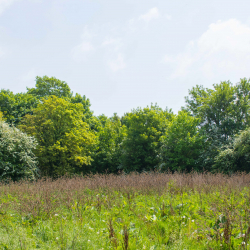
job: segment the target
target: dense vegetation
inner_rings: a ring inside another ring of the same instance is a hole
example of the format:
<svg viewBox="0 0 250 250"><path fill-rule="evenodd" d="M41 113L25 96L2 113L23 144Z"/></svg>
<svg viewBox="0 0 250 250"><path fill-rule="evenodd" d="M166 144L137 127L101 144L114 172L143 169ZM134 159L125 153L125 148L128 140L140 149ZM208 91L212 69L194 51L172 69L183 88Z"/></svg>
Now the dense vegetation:
<svg viewBox="0 0 250 250"><path fill-rule="evenodd" d="M27 182L12 183L0 186L0 249L44 249L62 250L71 249L102 250L106 249L127 250L143 249L147 250L180 249L200 249L209 250L249 249L250 225L249 220L250 212L249 208L250 196L250 174L236 174L231 176L204 174L190 174L142 173L144 174L116 175L100 175L70 178L60 178L55 181L48 180L39 180L33 183Z"/></svg>
<svg viewBox="0 0 250 250"><path fill-rule="evenodd" d="M144 108L136 108L120 117L115 114L111 117L101 115L96 117L91 110L89 99L77 93L74 95L67 83L53 77L36 77L36 84L34 88L27 88L27 92L15 94L11 91L2 89L0 93L0 109L2 116L0 123L0 177L16 180L24 178L33 178L45 176L56 177L67 175L94 173L142 172L155 170L160 171L180 171L189 172L193 170L199 172L204 171L230 173L241 171L249 172L250 150L250 132L249 128L250 120L250 79L242 78L240 82L234 85L229 81L216 84L210 89L199 86L193 87L186 98L186 106L175 115L170 109L163 110L155 104Z"/></svg>

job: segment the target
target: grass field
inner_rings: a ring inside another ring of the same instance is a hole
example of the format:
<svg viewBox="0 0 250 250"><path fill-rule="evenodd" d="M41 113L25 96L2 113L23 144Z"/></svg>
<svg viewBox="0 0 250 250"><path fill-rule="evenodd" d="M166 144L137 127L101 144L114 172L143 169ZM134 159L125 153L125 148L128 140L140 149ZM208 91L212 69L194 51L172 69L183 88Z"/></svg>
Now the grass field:
<svg viewBox="0 0 250 250"><path fill-rule="evenodd" d="M249 243L250 229L250 174L236 174L230 177L219 174L177 174L147 173L149 174L111 175L95 175L86 177L62 178L55 181L49 180L42 180L32 183L25 182L19 183L0 184L0 249L97 249L146 249L150 250L157 249L250 249Z"/></svg>

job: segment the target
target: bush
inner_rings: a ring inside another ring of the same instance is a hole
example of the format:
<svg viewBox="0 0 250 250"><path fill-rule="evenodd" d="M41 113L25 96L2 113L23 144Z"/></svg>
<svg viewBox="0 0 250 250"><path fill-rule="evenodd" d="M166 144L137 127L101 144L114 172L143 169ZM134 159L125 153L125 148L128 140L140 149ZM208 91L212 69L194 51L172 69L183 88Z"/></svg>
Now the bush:
<svg viewBox="0 0 250 250"><path fill-rule="evenodd" d="M237 136L235 138L232 144L230 145L225 149L220 151L219 155L215 158L214 170L217 171L227 173L239 171L243 171L250 172L250 128L249 128L245 130L244 130Z"/></svg>
<svg viewBox="0 0 250 250"><path fill-rule="evenodd" d="M36 158L33 152L37 144L34 138L29 136L18 129L8 124L2 120L0 115L0 180L13 179L11 180L16 181L22 179L35 179L38 175L38 170L37 165Z"/></svg>

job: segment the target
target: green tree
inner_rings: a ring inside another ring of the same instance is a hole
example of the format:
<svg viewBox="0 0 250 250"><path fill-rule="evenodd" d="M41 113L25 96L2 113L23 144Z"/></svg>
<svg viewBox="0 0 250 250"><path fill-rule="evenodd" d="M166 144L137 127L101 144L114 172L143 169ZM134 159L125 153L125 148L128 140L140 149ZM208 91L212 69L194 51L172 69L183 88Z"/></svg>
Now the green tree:
<svg viewBox="0 0 250 250"><path fill-rule="evenodd" d="M237 171L241 171L250 172L250 128L247 128L239 133L235 138L233 142L226 146L226 147L221 149L218 155L215 159L215 163L213 166L213 170L217 172L217 171L227 173L232 173Z"/></svg>
<svg viewBox="0 0 250 250"><path fill-rule="evenodd" d="M38 170L37 165L36 158L33 152L37 144L34 138L28 136L22 132L18 129L4 122L2 113L0 111L0 180L12 179L13 181L17 181L21 179L29 179L34 180L38 175Z"/></svg>
<svg viewBox="0 0 250 250"><path fill-rule="evenodd" d="M69 102L64 99L54 96L50 96L45 99L41 99L43 103L39 103L33 115L26 115L23 120L20 128L36 138L39 144L35 152L38 158L39 164L42 174L52 176L60 176L69 173L74 173L87 172L91 170L90 166L92 161L91 154L96 143L95 136L90 130L88 124L83 121L83 117L84 109L81 103L74 104Z"/></svg>
<svg viewBox="0 0 250 250"><path fill-rule="evenodd" d="M43 98L49 96L54 95L61 98L70 98L72 97L72 93L70 88L67 83L58 79L54 77L50 77L46 76L41 77L37 76L36 79L36 83L35 88L27 88L27 93L35 96L39 98Z"/></svg>
<svg viewBox="0 0 250 250"><path fill-rule="evenodd" d="M236 134L241 130L246 128L250 121L249 112L250 84L250 79L242 78L239 83L234 86L231 82L223 82L213 85L214 89L208 89L201 86L196 86L189 91L189 96L185 98L187 104L186 109L194 116L200 119L200 131L206 135L207 147L203 155L203 166L209 170L214 163L214 160L218 153L220 148L230 143L233 139L235 134Z"/></svg>
<svg viewBox="0 0 250 250"><path fill-rule="evenodd" d="M12 124L17 125L19 124L23 116L24 116L29 113L32 114L33 110L37 105L39 101L37 98L29 94L23 93L14 94L14 93L9 90L4 90L3 88L0 92L0 111L2 111L7 122Z"/></svg>
<svg viewBox="0 0 250 250"><path fill-rule="evenodd" d="M94 161L92 165L96 172L104 172L108 171L109 172L116 173L120 164L121 153L121 144L126 135L126 127L121 124L121 120L115 113L114 116L110 118L105 117L107 116L102 115L98 117L99 123L98 134L97 132L98 140L98 150L95 152Z"/></svg>
<svg viewBox="0 0 250 250"><path fill-rule="evenodd" d="M98 123L99 123L97 118L93 115L93 111L90 110L90 105L91 107L90 101L85 95L81 96L81 95L77 93L69 99L66 99L72 103L81 103L83 106L83 121L89 124L89 125L91 129L92 130L97 132L98 128Z"/></svg>
<svg viewBox="0 0 250 250"><path fill-rule="evenodd" d="M155 106L151 105L151 107L147 107L143 109L139 108L132 110L132 112L126 114L122 119L123 123L127 128L127 135L122 143L122 152L120 169L127 171L125 172L136 171L140 172L143 171L148 171L154 169L159 163L159 156L158 158L160 144L159 141L160 137L164 134L168 123L168 119L167 118L171 117L170 112L165 112L160 108L156 104Z"/></svg>
<svg viewBox="0 0 250 250"><path fill-rule="evenodd" d="M198 126L199 122L199 119L191 116L185 111L179 111L178 114L173 117L166 130L166 132L161 138L161 144L162 144L160 152L161 163L159 166L159 170L166 170L168 169L174 171L189 171L193 170L200 171L200 163L199 158L204 148L204 142L205 144L204 136L200 135Z"/></svg>
<svg viewBox="0 0 250 250"><path fill-rule="evenodd" d="M97 122L97 121L93 115L93 113L90 109L91 103L90 105L90 101L85 95L81 96L81 95L77 93L74 95L67 83L58 79L54 77L50 77L46 76L41 77L37 76L36 79L36 83L35 88L27 88L27 93L39 99L43 98L47 98L50 96L54 95L60 98L63 98L68 101L75 104L80 102L83 106L83 115L82 117L83 121L89 124L92 130L96 130Z"/></svg>

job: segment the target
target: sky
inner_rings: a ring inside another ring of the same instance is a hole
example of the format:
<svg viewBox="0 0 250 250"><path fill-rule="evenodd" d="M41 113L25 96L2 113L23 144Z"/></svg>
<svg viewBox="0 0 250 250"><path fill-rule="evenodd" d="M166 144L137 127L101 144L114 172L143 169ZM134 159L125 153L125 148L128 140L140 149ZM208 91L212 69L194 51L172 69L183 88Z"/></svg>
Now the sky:
<svg viewBox="0 0 250 250"><path fill-rule="evenodd" d="M53 76L68 83L72 91L85 96L90 99L91 107L95 115L104 114L111 117L115 113L121 116L135 108L157 103L162 108L172 108L176 114L185 103L185 98L188 94L188 90L197 85L212 88L213 84L229 80L235 84L245 77L250 79L250 0L212 0L208 1L192 0L187 1L181 0L32 0L0 0L0 89L9 89L15 93L26 91L26 87L34 87L36 76Z"/></svg>

